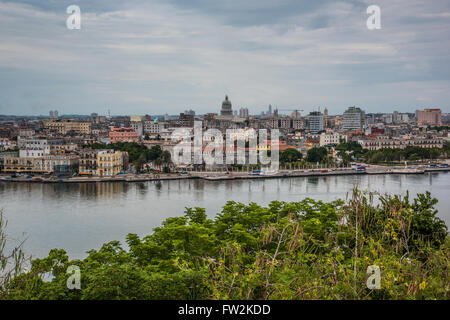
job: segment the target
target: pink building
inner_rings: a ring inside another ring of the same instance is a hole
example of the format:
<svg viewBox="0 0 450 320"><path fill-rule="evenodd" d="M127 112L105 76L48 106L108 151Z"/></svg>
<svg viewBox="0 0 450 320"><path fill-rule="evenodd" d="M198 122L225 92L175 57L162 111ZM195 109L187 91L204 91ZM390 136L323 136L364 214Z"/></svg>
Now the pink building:
<svg viewBox="0 0 450 320"><path fill-rule="evenodd" d="M133 128L129 127L120 127L122 128L113 127L109 133L109 139L110 143L123 142L135 142L139 141L139 137L138 132L134 131Z"/></svg>
<svg viewBox="0 0 450 320"><path fill-rule="evenodd" d="M427 125L442 125L441 110L439 109L425 109L422 111L417 111L417 121L420 126L420 124Z"/></svg>

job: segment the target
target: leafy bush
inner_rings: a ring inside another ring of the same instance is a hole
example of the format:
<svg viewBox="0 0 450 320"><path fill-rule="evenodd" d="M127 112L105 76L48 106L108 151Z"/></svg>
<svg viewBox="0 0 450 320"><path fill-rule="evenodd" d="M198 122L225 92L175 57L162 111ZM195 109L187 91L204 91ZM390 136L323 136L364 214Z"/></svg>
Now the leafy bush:
<svg viewBox="0 0 450 320"><path fill-rule="evenodd" d="M127 236L128 250L124 250L118 241L104 244L98 251L92 249L82 261L70 261L64 250L52 250L46 258L33 260L31 272L17 275L6 282L0 294L1 299L449 299L449 255L450 243L445 223L437 217L434 207L437 201L428 193L418 195L411 203L409 196L381 195L354 190L347 201L339 200L327 203L307 198L298 202L273 201L266 207L254 203L246 204L229 201L214 219L208 219L203 208L186 208L184 216L167 219L149 235L141 239L135 233ZM381 268L381 290L370 290L366 287L367 269L372 264ZM81 271L81 290L69 290L66 285L69 276L65 271L69 265L78 265ZM52 275L52 280L44 280L44 275Z"/></svg>

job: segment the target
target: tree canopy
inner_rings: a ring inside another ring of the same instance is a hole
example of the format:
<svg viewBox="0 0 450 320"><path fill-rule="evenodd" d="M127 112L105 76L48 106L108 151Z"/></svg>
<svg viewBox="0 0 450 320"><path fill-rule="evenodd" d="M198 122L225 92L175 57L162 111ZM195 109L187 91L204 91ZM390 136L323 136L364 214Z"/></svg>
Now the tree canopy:
<svg viewBox="0 0 450 320"><path fill-rule="evenodd" d="M203 208L186 208L184 215L167 219L150 234L142 238L130 233L125 240L129 249L124 249L119 241L106 242L100 249L89 251L87 257L81 260L71 260L63 249L52 249L47 257L33 260L30 271L14 276L0 285L0 299L437 299L448 298L449 268L448 260L449 244L445 223L436 216L437 212L434 207L437 201L427 192L410 201L409 196L376 195L354 190L348 201L338 200L328 203L308 198L295 202L272 201L267 207L255 203L245 204L229 201L213 219L208 218ZM371 265L378 265L382 271L381 290L371 290L366 287L367 269ZM81 274L81 290L69 290L66 283L70 276L66 271L69 266L79 266ZM44 280L44 275L52 275L51 280Z"/></svg>
<svg viewBox="0 0 450 320"><path fill-rule="evenodd" d="M280 154L280 158L279 158L281 162L288 163L299 161L301 161L303 157L303 154L297 150L292 148L290 148L283 151Z"/></svg>

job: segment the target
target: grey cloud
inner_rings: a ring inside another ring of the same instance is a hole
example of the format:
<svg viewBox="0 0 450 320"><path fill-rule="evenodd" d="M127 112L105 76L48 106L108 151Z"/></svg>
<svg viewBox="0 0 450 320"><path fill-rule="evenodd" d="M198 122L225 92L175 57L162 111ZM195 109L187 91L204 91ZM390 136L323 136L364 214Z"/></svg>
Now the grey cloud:
<svg viewBox="0 0 450 320"><path fill-rule="evenodd" d="M194 1L123 1L103 0L78 1L22 0L0 6L0 41L0 104L14 107L14 113L47 113L46 108L58 109L60 113L93 112L105 113L108 108L115 114L176 113L191 107L200 112L218 112L224 93L229 94L235 106L245 106L255 113L268 105L301 106L307 111L319 105L327 106L332 113L339 113L349 105L360 105L373 110L390 110L393 104L405 111L413 110L426 102L449 110L450 90L444 90L450 83L449 39L450 23L443 13L448 12L448 1L436 0L428 4L418 0L396 1L378 0L382 10L382 30L370 31L365 27L367 1L293 1L289 0L229 1L198 0ZM82 7L82 31L68 31L64 25L67 14L59 8L76 2ZM436 19L429 17L441 13Z"/></svg>

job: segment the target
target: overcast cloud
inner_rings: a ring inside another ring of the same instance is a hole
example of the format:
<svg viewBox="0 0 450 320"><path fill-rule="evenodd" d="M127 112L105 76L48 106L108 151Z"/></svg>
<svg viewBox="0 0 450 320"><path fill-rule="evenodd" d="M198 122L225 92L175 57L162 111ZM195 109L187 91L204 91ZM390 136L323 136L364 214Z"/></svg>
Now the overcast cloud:
<svg viewBox="0 0 450 320"><path fill-rule="evenodd" d="M192 107L197 113L218 112L225 94L229 95L233 108L248 107L251 113L259 113L270 104L283 109L299 108L308 112L326 106L331 114L342 113L348 106L357 105L369 112L413 111L425 107L435 107L450 112L450 0L419 1L415 0L331 1L259 0L165 0L84 0L80 1L42 0L17 0L13 2L0 1L0 114L48 114L49 110L58 110L60 114L97 112L104 115L109 108L112 114L176 114ZM72 4L80 5L82 13L81 30L67 30L66 25L66 7ZM382 30L368 30L366 8L373 3L381 7Z"/></svg>

